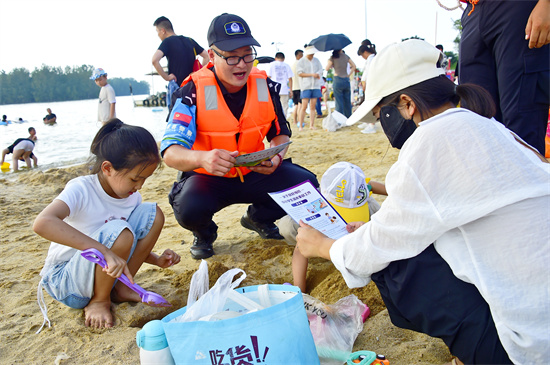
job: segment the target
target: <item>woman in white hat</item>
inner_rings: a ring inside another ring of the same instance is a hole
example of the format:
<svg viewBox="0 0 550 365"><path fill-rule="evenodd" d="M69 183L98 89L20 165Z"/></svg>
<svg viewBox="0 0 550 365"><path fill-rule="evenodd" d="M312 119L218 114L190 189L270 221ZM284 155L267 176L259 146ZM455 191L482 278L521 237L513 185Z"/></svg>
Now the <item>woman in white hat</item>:
<svg viewBox="0 0 550 365"><path fill-rule="evenodd" d="M440 51L422 40L409 40L381 50L371 64L364 102L350 121L358 120L371 110L377 115L393 147L401 148L399 157L388 173L385 181L388 197L376 215L354 232L335 241L302 223L297 237L298 248L304 256L330 258L350 287L364 287L372 278L380 290L394 324L444 339L452 354L465 363L525 363L542 364L550 360L550 312L548 308L550 293L550 277L547 266L550 259L550 165L536 150L492 118L495 108L488 93L475 85L454 85L436 66Z"/></svg>

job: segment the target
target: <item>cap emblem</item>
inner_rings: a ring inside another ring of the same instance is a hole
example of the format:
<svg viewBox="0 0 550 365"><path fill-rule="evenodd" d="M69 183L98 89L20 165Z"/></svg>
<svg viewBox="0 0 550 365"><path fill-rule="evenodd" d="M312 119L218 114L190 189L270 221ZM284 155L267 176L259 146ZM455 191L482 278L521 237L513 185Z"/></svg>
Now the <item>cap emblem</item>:
<svg viewBox="0 0 550 365"><path fill-rule="evenodd" d="M235 22L226 23L225 26L225 31L227 35L243 34L247 33L246 32L242 23L240 22L235 21Z"/></svg>

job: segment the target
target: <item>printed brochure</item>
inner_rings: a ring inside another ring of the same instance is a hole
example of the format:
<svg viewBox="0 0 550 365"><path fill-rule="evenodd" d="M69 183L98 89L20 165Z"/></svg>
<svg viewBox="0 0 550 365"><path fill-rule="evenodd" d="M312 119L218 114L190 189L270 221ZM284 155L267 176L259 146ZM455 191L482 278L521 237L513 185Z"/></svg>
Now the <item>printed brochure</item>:
<svg viewBox="0 0 550 365"><path fill-rule="evenodd" d="M337 239L348 234L346 228L347 224L326 199L312 184L309 180L285 190L268 194L279 204L297 223L301 220L324 234L330 238Z"/></svg>

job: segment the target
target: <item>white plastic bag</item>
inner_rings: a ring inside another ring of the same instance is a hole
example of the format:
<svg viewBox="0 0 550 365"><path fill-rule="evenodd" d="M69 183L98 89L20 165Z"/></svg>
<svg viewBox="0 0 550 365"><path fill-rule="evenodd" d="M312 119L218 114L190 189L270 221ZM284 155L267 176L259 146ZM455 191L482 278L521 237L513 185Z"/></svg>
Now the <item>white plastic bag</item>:
<svg viewBox="0 0 550 365"><path fill-rule="evenodd" d="M323 119L322 125L323 129L329 132L333 132L337 130L338 129L338 125L336 121L332 116L332 113L329 113L328 116Z"/></svg>
<svg viewBox="0 0 550 365"><path fill-rule="evenodd" d="M204 317L208 318L215 313L221 312L226 302L229 292L239 286L242 281L246 278L246 274L242 269L235 268L227 271L219 277L214 286L199 298L192 305L188 305L186 312L182 315L173 319L174 322L188 322L197 321ZM208 276L207 267L199 274L195 276L201 269L199 266L199 269L193 276L191 281L190 292L197 293L202 290L204 278L206 276L206 285L208 285ZM233 282L233 278L240 273L243 274ZM199 289L192 287L197 286ZM206 274L204 272L206 269Z"/></svg>
<svg viewBox="0 0 550 365"><path fill-rule="evenodd" d="M337 130L346 125L346 121L347 119L344 115L337 111L330 111L330 109L327 117L323 119L322 125L324 130L331 132L333 132Z"/></svg>
<svg viewBox="0 0 550 365"><path fill-rule="evenodd" d="M203 295L207 292L209 288L209 284L208 267L207 261L201 260L198 270L193 274L190 285L187 302L187 306L191 306Z"/></svg>
<svg viewBox="0 0 550 365"><path fill-rule="evenodd" d="M340 128L346 126L347 118L346 116L341 113L337 111L333 111L332 114L332 116L336 122L339 129Z"/></svg>

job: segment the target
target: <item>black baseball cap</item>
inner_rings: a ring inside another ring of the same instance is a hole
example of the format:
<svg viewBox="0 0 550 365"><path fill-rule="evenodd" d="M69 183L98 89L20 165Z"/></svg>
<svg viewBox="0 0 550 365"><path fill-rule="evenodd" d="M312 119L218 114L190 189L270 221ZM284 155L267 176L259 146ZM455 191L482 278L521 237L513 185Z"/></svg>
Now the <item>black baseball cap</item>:
<svg viewBox="0 0 550 365"><path fill-rule="evenodd" d="M208 30L207 39L210 46L214 45L222 51L232 51L244 46L256 46L260 47L260 44L252 37L250 29L244 19L236 15L224 13L213 19Z"/></svg>

